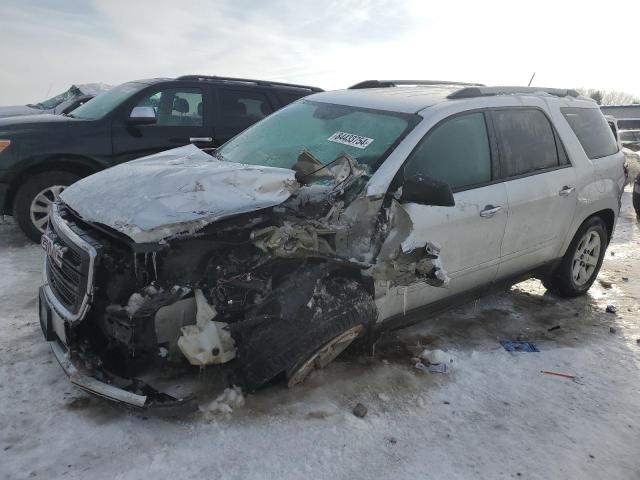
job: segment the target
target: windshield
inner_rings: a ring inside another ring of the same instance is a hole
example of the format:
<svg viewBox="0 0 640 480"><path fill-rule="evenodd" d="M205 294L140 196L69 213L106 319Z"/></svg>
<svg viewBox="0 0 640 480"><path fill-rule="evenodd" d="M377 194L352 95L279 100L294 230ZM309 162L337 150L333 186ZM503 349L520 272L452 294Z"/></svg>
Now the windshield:
<svg viewBox="0 0 640 480"><path fill-rule="evenodd" d="M96 120L103 117L121 104L131 96L139 91L147 85L145 84L130 82L118 86L95 97L86 103L72 111L69 116L76 118L91 120Z"/></svg>
<svg viewBox="0 0 640 480"><path fill-rule="evenodd" d="M291 168L297 160L299 155L306 150L325 166L343 154L347 154L373 173L401 139L418 123L420 117L416 115L375 110L303 100L278 111L232 139L221 147L217 152L224 160L238 163L286 168Z"/></svg>
<svg viewBox="0 0 640 480"><path fill-rule="evenodd" d="M54 108L64 101L74 96L75 94L75 90L73 87L65 92L57 95L47 100L38 103L34 105L32 104L27 105L27 106L45 110L53 109Z"/></svg>

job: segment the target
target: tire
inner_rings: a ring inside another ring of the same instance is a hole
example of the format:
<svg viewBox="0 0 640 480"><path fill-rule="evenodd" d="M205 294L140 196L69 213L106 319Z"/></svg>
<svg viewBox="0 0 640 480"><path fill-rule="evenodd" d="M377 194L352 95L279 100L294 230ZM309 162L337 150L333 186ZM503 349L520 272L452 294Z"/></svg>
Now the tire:
<svg viewBox="0 0 640 480"><path fill-rule="evenodd" d="M352 279L334 277L322 281L321 293L314 293L311 307L304 306L310 313L297 315L292 318L272 318L257 325L245 334L237 353L239 363L241 382L246 391L254 391L283 374L300 381L289 382L289 387L302 380L299 370L324 347L346 334L349 338L343 337L347 342L338 354L358 335L368 330L377 317L377 311L373 299L358 282Z"/></svg>
<svg viewBox="0 0 640 480"><path fill-rule="evenodd" d="M605 222L599 217L593 217L586 220L576 233L560 264L551 277L543 281L543 285L550 290L554 291L563 297L575 297L585 294L594 282L600 270L608 243L608 236ZM597 257L595 247L598 243ZM580 247L581 253L577 253Z"/></svg>
<svg viewBox="0 0 640 480"><path fill-rule="evenodd" d="M35 242L39 243L48 218L48 213L44 211L57 197L61 191L81 178L79 175L63 171L53 171L31 175L18 189L14 198L13 215L17 223L28 238ZM32 205L35 210L32 212Z"/></svg>
<svg viewBox="0 0 640 480"><path fill-rule="evenodd" d="M632 199L637 218L639 218L640 220L640 184L636 183L634 186L634 191L632 195Z"/></svg>

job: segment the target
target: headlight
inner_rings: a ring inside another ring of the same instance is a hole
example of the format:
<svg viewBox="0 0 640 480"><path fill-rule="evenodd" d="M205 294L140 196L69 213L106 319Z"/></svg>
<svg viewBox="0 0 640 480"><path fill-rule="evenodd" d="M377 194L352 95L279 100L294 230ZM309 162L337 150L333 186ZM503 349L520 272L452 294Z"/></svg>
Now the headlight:
<svg viewBox="0 0 640 480"><path fill-rule="evenodd" d="M0 140L0 153L10 146L11 145L11 141L9 140Z"/></svg>

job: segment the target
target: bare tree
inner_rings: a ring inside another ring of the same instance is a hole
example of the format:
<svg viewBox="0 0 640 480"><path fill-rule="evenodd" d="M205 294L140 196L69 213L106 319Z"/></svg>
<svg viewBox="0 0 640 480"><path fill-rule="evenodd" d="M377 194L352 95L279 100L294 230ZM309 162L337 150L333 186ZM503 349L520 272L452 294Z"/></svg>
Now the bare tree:
<svg viewBox="0 0 640 480"><path fill-rule="evenodd" d="M640 104L640 98L626 92L579 88L578 87L577 91L582 95L592 98L600 105L617 105L636 104Z"/></svg>

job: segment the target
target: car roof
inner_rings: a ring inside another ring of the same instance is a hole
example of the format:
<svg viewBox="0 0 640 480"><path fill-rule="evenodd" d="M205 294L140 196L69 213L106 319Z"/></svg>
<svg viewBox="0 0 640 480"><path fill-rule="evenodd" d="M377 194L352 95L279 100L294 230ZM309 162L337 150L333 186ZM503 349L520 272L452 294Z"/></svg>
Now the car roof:
<svg viewBox="0 0 640 480"><path fill-rule="evenodd" d="M484 97L504 95L509 97L542 96L551 99L562 99L567 103L579 100L576 106L597 107L595 102L585 97L580 96L573 90L556 89L537 87L503 87L465 86L458 84L435 84L409 87L395 86L380 88L361 88L338 90L314 94L305 99L356 107L415 114L424 109L439 103L447 101L462 101Z"/></svg>
<svg viewBox="0 0 640 480"><path fill-rule="evenodd" d="M395 87L385 88L370 88L337 90L315 94L306 98L310 100L316 100L329 103L343 104L356 107L392 111L404 113L415 113L427 107L446 100L448 95L460 90L460 86L454 85L438 85L435 86Z"/></svg>

